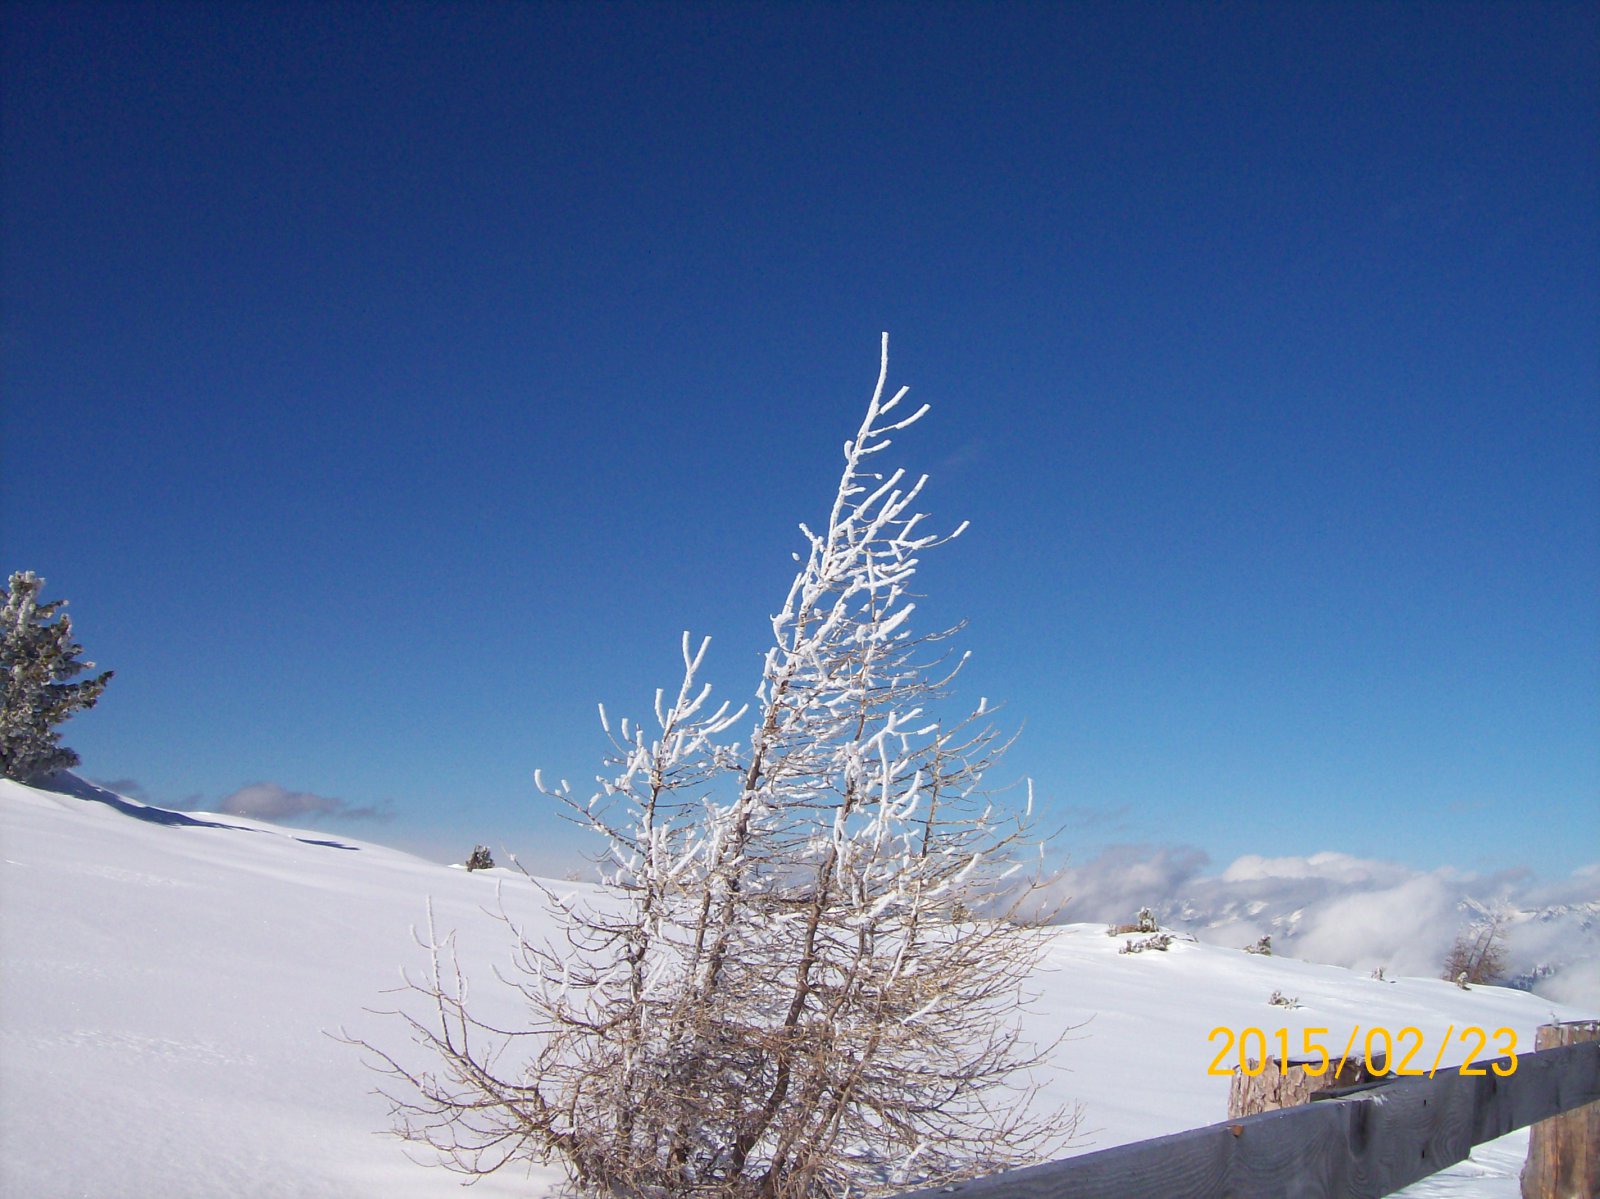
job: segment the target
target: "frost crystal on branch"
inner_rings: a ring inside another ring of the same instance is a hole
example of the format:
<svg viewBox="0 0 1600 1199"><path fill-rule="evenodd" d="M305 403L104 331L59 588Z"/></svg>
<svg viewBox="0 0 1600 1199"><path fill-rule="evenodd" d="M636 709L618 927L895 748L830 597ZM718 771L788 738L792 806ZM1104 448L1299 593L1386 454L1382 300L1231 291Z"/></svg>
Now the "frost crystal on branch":
<svg viewBox="0 0 1600 1199"><path fill-rule="evenodd" d="M921 554L960 534L928 532L916 507L927 478L871 471L867 463L928 411L900 412L905 388L886 398L887 336L878 379L821 531L800 525L808 549L779 612L752 705L711 707L710 687L698 681L709 643L682 640L683 676L675 694L657 692L652 729L600 715L615 750L595 796L581 801L565 786L544 792L602 839L607 896L595 902L559 899L568 945L557 948L517 939L519 986L532 1014L527 1032L496 1034L473 1021L450 971L437 968L419 988L432 1002L433 1022L408 1018L415 1036L441 1058L439 1071L420 1075L374 1049L402 1085L394 1103L401 1133L438 1148L457 1169L480 1174L518 1157L562 1160L583 1189L639 1196L837 1197L968 1176L1021 1164L1071 1133L1072 1115L1031 1110L1025 1070L1043 1057L1015 1031L1023 985L1043 951L1045 933L993 908L1029 836L1028 817L981 790L982 777L1008 743L988 724L989 705L950 721L940 704L962 663L938 651L956 629L914 634L911 583ZM518 1059L507 1047L526 1034L536 1046ZM748 719L748 741L728 739Z"/></svg>

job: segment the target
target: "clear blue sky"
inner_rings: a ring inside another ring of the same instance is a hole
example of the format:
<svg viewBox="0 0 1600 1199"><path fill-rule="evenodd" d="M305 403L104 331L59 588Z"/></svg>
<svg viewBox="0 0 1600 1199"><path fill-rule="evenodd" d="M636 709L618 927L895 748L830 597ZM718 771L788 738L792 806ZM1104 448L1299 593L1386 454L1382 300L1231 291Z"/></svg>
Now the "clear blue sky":
<svg viewBox="0 0 1600 1199"><path fill-rule="evenodd" d="M934 410L902 443L937 519L972 530L927 560L928 623L970 617L962 699L1001 699L1024 734L996 782L1030 774L1074 861L1115 842L1198 845L1219 868L1236 855L1341 851L1421 866L1562 874L1600 857L1600 14L1594 4L121 5L93 2L0 8L3 569L40 572L113 682L98 708L66 727L88 774L168 805L210 806L255 783L328 828L459 857L479 841L553 862L573 841L532 789L533 769L586 781L603 752L594 706L646 715L655 686L672 683L681 630L714 637L707 674L725 696L748 697L803 520L818 520L875 374L879 331L891 331L891 376Z"/></svg>

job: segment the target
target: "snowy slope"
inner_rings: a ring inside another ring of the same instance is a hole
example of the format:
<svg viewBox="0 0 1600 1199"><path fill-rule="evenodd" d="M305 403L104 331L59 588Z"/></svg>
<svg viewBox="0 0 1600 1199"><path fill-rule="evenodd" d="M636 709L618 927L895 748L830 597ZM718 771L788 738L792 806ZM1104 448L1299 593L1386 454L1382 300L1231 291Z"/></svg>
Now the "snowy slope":
<svg viewBox="0 0 1600 1199"><path fill-rule="evenodd" d="M503 927L482 910L495 904L498 875L508 910L538 927L543 918L529 884L506 870L468 874L364 842L229 817L176 817L86 788L70 796L0 783L0 1193L31 1197L398 1196L458 1195L456 1175L411 1164L401 1143L383 1135L388 1111L358 1053L327 1035L341 1028L399 1051L405 1043L394 1021L364 1010L392 1003L402 967L420 971L424 958L410 935L431 899L437 927L455 930L481 1012L514 1020L515 1006L490 974L510 953ZM1227 1079L1205 1075L1218 1047L1206 1039L1213 1028L1327 1026L1341 1045L1353 1026L1419 1027L1430 1055L1448 1025L1511 1026L1527 1046L1541 1021L1597 1016L1508 989L1461 990L1433 979L1380 982L1342 969L1181 941L1167 952L1121 955L1100 924L1062 927L1027 1022L1041 1040L1076 1024L1048 1081L1048 1097L1084 1105L1083 1151L1215 1122L1224 1116ZM1527 1135L1519 1132L1409 1193L1511 1198ZM558 1176L539 1171L480 1182L478 1196L545 1193ZM1301 999L1294 1011L1266 1004L1274 989Z"/></svg>

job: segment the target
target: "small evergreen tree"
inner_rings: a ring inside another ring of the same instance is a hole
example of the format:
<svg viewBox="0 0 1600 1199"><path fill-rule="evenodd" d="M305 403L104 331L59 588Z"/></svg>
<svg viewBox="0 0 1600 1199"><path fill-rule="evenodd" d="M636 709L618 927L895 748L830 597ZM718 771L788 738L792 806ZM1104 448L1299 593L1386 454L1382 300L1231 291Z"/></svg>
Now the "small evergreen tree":
<svg viewBox="0 0 1600 1199"><path fill-rule="evenodd" d="M107 671L87 680L67 682L95 664L81 659L83 647L72 640L70 618L57 612L67 604L65 600L40 603L38 597L45 581L30 571L11 574L0 619L0 677L3 681L3 701L0 705L0 772L6 777L25 782L49 772L78 765L81 759L73 750L59 745L58 725L77 712L93 707L114 672Z"/></svg>

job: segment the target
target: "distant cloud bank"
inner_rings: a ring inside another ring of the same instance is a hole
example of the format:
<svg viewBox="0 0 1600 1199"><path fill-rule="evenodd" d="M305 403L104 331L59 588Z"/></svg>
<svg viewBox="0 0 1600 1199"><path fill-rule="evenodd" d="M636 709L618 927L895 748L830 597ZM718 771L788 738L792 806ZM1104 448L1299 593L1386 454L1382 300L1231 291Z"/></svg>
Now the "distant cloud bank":
<svg viewBox="0 0 1600 1199"><path fill-rule="evenodd" d="M216 807L218 812L269 821L296 819L334 817L342 819L386 819L388 814L376 806L353 806L340 799L299 791L292 791L274 782L261 782L248 785L223 798Z"/></svg>
<svg viewBox="0 0 1600 1199"><path fill-rule="evenodd" d="M1069 865L1050 883L1048 898L1060 907L1063 922L1127 922L1143 906L1152 907L1164 925L1190 931L1204 942L1241 947L1269 934L1275 948L1286 955L1361 970L1384 969L1388 975L1435 976L1454 938L1496 910L1507 912L1507 977L1551 1000L1600 1008L1600 863L1582 868L1556 884L1540 884L1526 868L1479 876L1455 870L1420 871L1402 864L1332 852L1271 858L1247 854L1213 874L1206 853L1192 846L1112 846L1082 865Z"/></svg>

